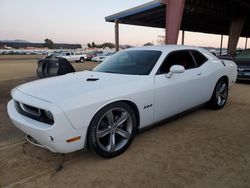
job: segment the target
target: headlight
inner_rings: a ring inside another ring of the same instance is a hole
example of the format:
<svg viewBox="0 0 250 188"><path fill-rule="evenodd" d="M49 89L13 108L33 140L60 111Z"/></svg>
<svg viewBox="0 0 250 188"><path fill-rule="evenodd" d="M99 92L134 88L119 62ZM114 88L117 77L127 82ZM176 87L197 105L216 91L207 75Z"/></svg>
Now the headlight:
<svg viewBox="0 0 250 188"><path fill-rule="evenodd" d="M44 115L44 122L49 124L53 124L54 123L54 119L52 113L50 111L44 110L43 109Z"/></svg>
<svg viewBox="0 0 250 188"><path fill-rule="evenodd" d="M21 114L27 117L44 123L52 125L53 123L54 125L54 119L52 113L50 111L41 109L28 105L15 101L15 106L17 111Z"/></svg>

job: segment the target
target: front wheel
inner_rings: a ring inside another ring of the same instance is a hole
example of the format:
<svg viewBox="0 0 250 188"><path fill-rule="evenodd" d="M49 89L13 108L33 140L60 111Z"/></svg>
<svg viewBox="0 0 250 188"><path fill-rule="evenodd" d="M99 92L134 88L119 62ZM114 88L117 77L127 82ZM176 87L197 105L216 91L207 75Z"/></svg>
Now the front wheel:
<svg viewBox="0 0 250 188"><path fill-rule="evenodd" d="M103 157L108 158L114 157L121 154L128 148L132 141L134 137L136 126L136 120L134 112L132 108L128 104L121 102L117 102L106 106L99 111L98 111L91 122L88 133L88 143L89 147L93 150L99 155Z"/></svg>
<svg viewBox="0 0 250 188"><path fill-rule="evenodd" d="M221 78L217 83L214 90L213 94L208 104L212 109L220 109L224 107L227 101L228 95L228 83L227 79L223 78Z"/></svg>

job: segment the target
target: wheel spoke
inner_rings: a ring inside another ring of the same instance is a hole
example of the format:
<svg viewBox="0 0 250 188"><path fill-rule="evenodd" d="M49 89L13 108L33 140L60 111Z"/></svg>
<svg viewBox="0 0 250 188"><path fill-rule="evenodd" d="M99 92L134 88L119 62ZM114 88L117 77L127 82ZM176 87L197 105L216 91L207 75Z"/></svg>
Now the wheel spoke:
<svg viewBox="0 0 250 188"><path fill-rule="evenodd" d="M100 138L106 137L105 136L110 133L110 128L107 128L103 130L97 132L97 136L98 140Z"/></svg>
<svg viewBox="0 0 250 188"><path fill-rule="evenodd" d="M221 96L218 96L217 101L219 106L220 104L221 106Z"/></svg>
<svg viewBox="0 0 250 188"><path fill-rule="evenodd" d="M114 123L114 118L112 110L111 110L109 111L108 111L106 115L108 122L108 124L112 126Z"/></svg>
<svg viewBox="0 0 250 188"><path fill-rule="evenodd" d="M224 90L225 92L226 86L225 82L224 85L223 83L220 89L221 94Z"/></svg>
<svg viewBox="0 0 250 188"><path fill-rule="evenodd" d="M126 131L119 128L117 128L116 133L123 137L123 138L128 139L129 139L130 135L130 133Z"/></svg>
<svg viewBox="0 0 250 188"><path fill-rule="evenodd" d="M222 95L220 95L222 99L226 99L227 97L227 95L223 93L220 94Z"/></svg>
<svg viewBox="0 0 250 188"><path fill-rule="evenodd" d="M111 153L112 152L115 150L115 134L110 133L112 134L110 134L110 139L108 149Z"/></svg>
<svg viewBox="0 0 250 188"><path fill-rule="evenodd" d="M127 120L129 116L127 112L123 112L120 117L115 123L118 128L120 125L121 125Z"/></svg>

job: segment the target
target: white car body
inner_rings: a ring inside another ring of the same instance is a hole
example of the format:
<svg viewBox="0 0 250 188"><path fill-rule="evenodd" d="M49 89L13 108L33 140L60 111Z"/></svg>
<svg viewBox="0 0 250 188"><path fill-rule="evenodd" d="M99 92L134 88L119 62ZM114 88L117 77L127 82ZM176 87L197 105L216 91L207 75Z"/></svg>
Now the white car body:
<svg viewBox="0 0 250 188"><path fill-rule="evenodd" d="M13 99L8 104L8 114L14 125L28 135L30 135L34 138L42 145L53 152L66 153L82 149L86 146L86 140L88 128L92 119L96 113L106 105L116 101L124 101L134 104L138 110L139 116L139 123L138 128L141 129L160 121L205 103L209 101L213 93L217 81L223 76L228 77L228 86L230 87L235 83L237 75L237 68L234 62L228 60L222 61L211 54L206 50L198 48L186 46L169 45L167 46L151 46L140 48L130 48L125 51L136 50L155 50L163 52L149 75L133 75L117 74L89 71L78 72L56 77L39 80L27 83L14 88L11 93ZM158 75L157 71L168 54L179 50L196 50L202 53L208 60L200 67L188 70L181 74L174 74L171 78L167 78L165 73ZM15 101L37 108L47 110L51 112L54 118L54 124L51 125L34 120L19 113L16 108ZM81 137L77 142L67 142L70 138ZM99 80L93 81L87 81L88 78L96 78Z"/></svg>

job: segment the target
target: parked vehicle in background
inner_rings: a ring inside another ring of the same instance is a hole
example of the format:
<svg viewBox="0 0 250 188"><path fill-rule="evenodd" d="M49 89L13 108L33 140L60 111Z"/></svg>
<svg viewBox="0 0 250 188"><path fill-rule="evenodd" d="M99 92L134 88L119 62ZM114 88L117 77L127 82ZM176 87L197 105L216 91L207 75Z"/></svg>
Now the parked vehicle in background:
<svg viewBox="0 0 250 188"><path fill-rule="evenodd" d="M223 49L222 51L218 50L209 51L211 52L211 53L218 57L227 56L227 50Z"/></svg>
<svg viewBox="0 0 250 188"><path fill-rule="evenodd" d="M92 61L97 62L101 62L105 60L107 58L113 55L115 53L113 52L108 52L98 55L97 56L92 58Z"/></svg>
<svg viewBox="0 0 250 188"><path fill-rule="evenodd" d="M8 54L7 51L3 50L2 53L2 55L7 55Z"/></svg>
<svg viewBox="0 0 250 188"><path fill-rule="evenodd" d="M245 79L250 80L250 49L249 49L241 51L237 54L236 55L233 59L234 61L237 65L238 74L237 79L240 80Z"/></svg>
<svg viewBox="0 0 250 188"><path fill-rule="evenodd" d="M235 56L242 52L243 51L245 50L242 49L236 49L235 54Z"/></svg>
<svg viewBox="0 0 250 188"><path fill-rule="evenodd" d="M35 81L18 86L11 92L12 98L7 107L9 116L15 126L28 135L27 140L32 143L36 140L35 144L55 152L66 153L87 148L91 149L103 157L114 157L124 152L130 145L137 130L145 128L158 122L177 115L204 104L208 104L212 108L217 110L223 108L227 101L229 88L234 84L237 76L237 67L233 61L227 60L222 61L204 49L186 46L169 45L165 46L150 46L139 48L132 48L118 52L90 71L79 72Z"/></svg>
<svg viewBox="0 0 250 188"><path fill-rule="evenodd" d="M103 52L101 51L94 51L87 53L87 59L85 60L89 61L93 60L91 59L101 54L103 54Z"/></svg>
<svg viewBox="0 0 250 188"><path fill-rule="evenodd" d="M75 52L71 51L65 51L67 52L63 52L60 54L56 56L59 57L67 59L68 61L72 61L84 63L85 59L87 59L87 55L85 54L76 54Z"/></svg>
<svg viewBox="0 0 250 188"><path fill-rule="evenodd" d="M86 54L87 58L86 56L86 61L90 61L94 56L92 53L88 53Z"/></svg>
<svg viewBox="0 0 250 188"><path fill-rule="evenodd" d="M14 51L10 51L9 50L8 55L14 55Z"/></svg>

